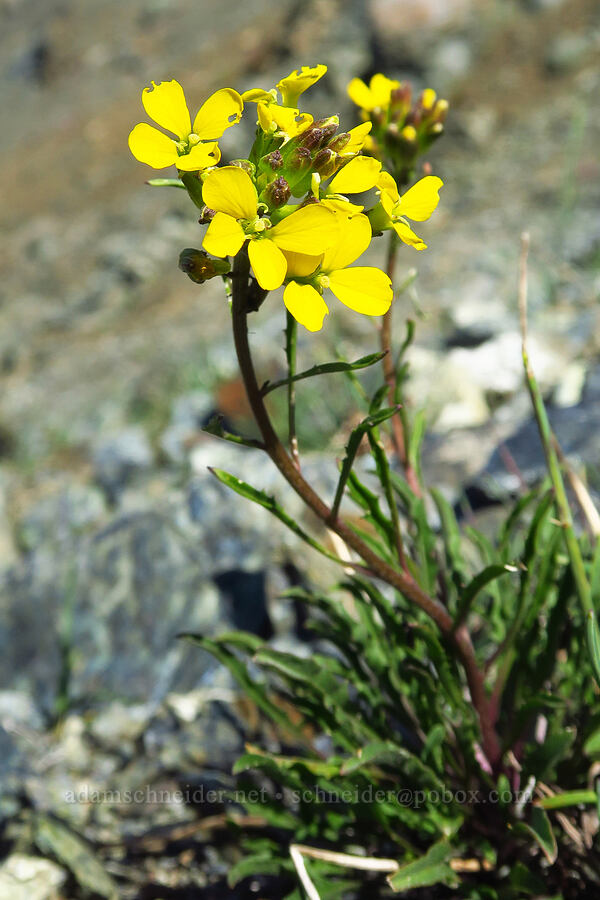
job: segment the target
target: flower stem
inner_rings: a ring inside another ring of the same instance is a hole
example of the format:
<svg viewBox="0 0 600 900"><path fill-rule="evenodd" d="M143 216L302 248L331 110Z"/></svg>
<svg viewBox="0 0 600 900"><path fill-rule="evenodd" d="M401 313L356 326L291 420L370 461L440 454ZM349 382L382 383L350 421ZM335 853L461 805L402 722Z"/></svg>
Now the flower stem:
<svg viewBox="0 0 600 900"><path fill-rule="evenodd" d="M380 331L380 342L381 348L385 353L382 362L384 376L388 389L388 398L390 406L398 405L399 401L396 372L392 351L392 324L393 302L389 309L383 316ZM404 471L407 483L416 496L421 496L422 492L416 472L409 459L407 448L407 436L405 426L405 421L400 412L391 418L392 440L396 456ZM398 239L395 231L390 231L386 267L386 273L393 283L397 257Z"/></svg>
<svg viewBox="0 0 600 900"><path fill-rule="evenodd" d="M452 617L440 602L426 593L409 573L398 570L381 558L357 536L350 526L337 516L319 496L298 470L276 433L265 405L257 379L249 344L247 326L249 261L246 253L242 251L235 257L232 281L232 317L234 344L249 403L263 439L266 451L283 476L319 519L361 557L373 575L393 587L433 619L444 634L454 642L465 671L473 704L478 714L482 736L483 751L492 766L498 765L501 755L500 746L491 720L483 673L477 662L470 636L465 625L454 631Z"/></svg>
<svg viewBox="0 0 600 900"><path fill-rule="evenodd" d="M293 378L296 373L297 322L290 313L286 311L286 355L288 366L288 389L287 393L288 397L288 437L291 455L297 469L300 470L300 465L298 443L296 432L295 385Z"/></svg>

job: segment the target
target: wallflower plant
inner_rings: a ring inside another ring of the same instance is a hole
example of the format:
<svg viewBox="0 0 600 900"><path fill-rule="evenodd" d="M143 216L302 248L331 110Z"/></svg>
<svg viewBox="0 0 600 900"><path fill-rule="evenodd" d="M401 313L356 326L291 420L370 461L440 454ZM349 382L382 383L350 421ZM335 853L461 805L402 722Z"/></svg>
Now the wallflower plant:
<svg viewBox="0 0 600 900"><path fill-rule="evenodd" d="M245 855L229 873L230 884L265 873L278 879L275 896L316 900L386 896L436 886L436 897L505 900L532 897L575 898L585 883L600 897L600 861L587 852L599 826L583 814L600 803L592 772L600 759L600 722L594 678L600 678L600 641L591 594L600 584L600 551L586 535L576 536L543 403L523 347L526 375L548 463L549 481L520 499L494 540L462 525L440 491L426 489L419 462L424 417L409 418L403 393L407 374L404 353L415 333L410 321L400 351L392 353L393 276L399 254L427 248L410 223L427 221L438 205L442 180L427 169L415 179L421 156L441 133L448 105L427 88L413 103L411 86L376 73L368 84L353 78L347 90L363 122L340 134L337 114L317 119L298 105L305 92L326 74L324 64L295 70L271 89L219 90L204 102L192 124L181 86L173 80L143 90L146 113L175 139L146 124L135 125L128 142L135 158L156 169L174 166L178 176L149 182L184 188L201 211L202 249L186 248L179 265L197 284L221 277L230 306L234 346L260 440L228 433L218 418L205 429L218 437L264 451L322 526L312 534L274 498L218 468L212 474L235 492L266 508L310 547L344 568L343 582L327 594L296 588L289 595L310 610L311 656L305 659L277 649L252 634L185 635L229 667L264 716L279 729L279 753L272 729L236 763L237 787L263 787L261 804L244 801L253 825L244 838ZM349 434L334 493L325 499L304 476L296 427L297 387L308 378L345 377L364 399L364 408ZM297 372L297 322L310 333L321 330L328 312L328 290L348 309L379 323L379 350L352 362L340 359ZM261 314L269 292L284 288L286 378L260 386L249 340L248 317ZM222 163L218 139L256 104L256 134L246 157ZM266 396L283 388L287 398L287 437L280 438ZM370 398L356 373L382 363L382 381ZM377 241L387 243L385 271L374 264ZM372 466L357 468L358 450L366 441ZM244 820L236 818L236 836L244 832ZM520 300L526 306L523 267Z"/></svg>

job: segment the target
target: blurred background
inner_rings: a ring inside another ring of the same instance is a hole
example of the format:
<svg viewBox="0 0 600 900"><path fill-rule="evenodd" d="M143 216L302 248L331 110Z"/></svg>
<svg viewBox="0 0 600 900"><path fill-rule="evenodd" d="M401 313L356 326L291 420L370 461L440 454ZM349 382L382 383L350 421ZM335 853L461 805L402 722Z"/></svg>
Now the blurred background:
<svg viewBox="0 0 600 900"><path fill-rule="evenodd" d="M430 247L424 254L401 248L399 281L417 266L418 278L396 303L396 339L401 340L407 315L418 321L407 400L415 409L426 408L431 431L425 447L426 476L471 516L480 515L540 475L541 462L522 383L516 290L520 232L530 231L530 351L564 449L597 480L600 397L600 161L599 90L600 8L594 0L170 0L0 0L0 828L0 897L25 897L83 896L86 887L105 897L144 897L254 897L252 885L226 889L227 854L211 844L173 849L173 829L214 812L201 802L194 808L172 793L182 786L230 785L231 764L258 723L222 667L174 637L178 632L247 627L280 646L310 653L299 612L277 596L298 580L327 585L337 576L267 518L216 484L206 466L218 465L278 494L299 518L304 512L261 459L201 433L202 425L219 410L235 429L251 428L231 346L228 309L216 279L199 288L176 268L180 249L200 246L203 232L185 192L147 187L152 172L130 156L126 136L143 114L140 91L152 80L179 80L193 112L219 87L269 88L298 65L328 64L328 75L304 96L304 107L317 114L339 113L344 131L359 121L344 91L351 77L383 73L436 91L451 102L446 132L427 159L445 183L438 212L420 230ZM334 392L307 381L299 395L300 436L308 473L324 491L333 490L335 466L318 452L330 442L340 453L355 401L341 378ZM376 323L333 303L322 333L300 337L301 368L340 352L352 359L377 348ZM283 373L283 305L276 291L253 320L253 339L264 380ZM253 107L220 141L225 159L245 155L253 138ZM90 793L148 787L170 791L165 802L90 801ZM164 836L151 852L144 840L159 825ZM384 247L374 241L370 263L383 263ZM278 896L276 886L261 884L262 896ZM72 829L93 843L74 845Z"/></svg>

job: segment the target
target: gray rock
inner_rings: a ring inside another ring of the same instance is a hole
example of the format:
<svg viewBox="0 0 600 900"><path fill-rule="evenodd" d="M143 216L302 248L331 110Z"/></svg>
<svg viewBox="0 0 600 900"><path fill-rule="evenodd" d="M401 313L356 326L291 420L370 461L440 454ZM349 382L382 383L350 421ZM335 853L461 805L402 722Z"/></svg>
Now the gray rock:
<svg viewBox="0 0 600 900"><path fill-rule="evenodd" d="M106 505L102 492L93 486L72 483L56 493L37 502L22 519L18 526L19 541L25 550L31 551L44 544L57 544L89 530L91 526L100 522L106 511Z"/></svg>
<svg viewBox="0 0 600 900"><path fill-rule="evenodd" d="M144 429L138 426L133 426L101 442L94 452L93 461L96 478L105 491L110 501L114 502L127 484L132 481L135 475L148 470L152 467L154 460L153 452Z"/></svg>
<svg viewBox="0 0 600 900"><path fill-rule="evenodd" d="M49 860L15 853L9 856L0 867L0 896L10 900L58 900L62 894L61 890L66 880L67 874L62 868Z"/></svg>
<svg viewBox="0 0 600 900"><path fill-rule="evenodd" d="M183 395L177 398L173 405L170 423L161 438L160 446L170 462L181 463L186 459L193 446L193 441L197 437L215 405L213 396L207 391L198 390Z"/></svg>
<svg viewBox="0 0 600 900"><path fill-rule="evenodd" d="M180 631L211 632L232 625L219 607L217 590L210 582L206 555L167 518L152 512L119 517L109 527L92 538L63 549L59 559L54 552L35 552L22 564L7 571L0 586L0 683L30 692L45 709L52 708L64 666L61 646L69 648L70 664L68 691L73 700L97 701L101 697L152 702L171 689L192 687L211 664L204 655L175 638Z"/></svg>
<svg viewBox="0 0 600 900"><path fill-rule="evenodd" d="M547 49L545 61L549 70L556 73L562 73L577 68L591 49L593 45L589 35L574 32L560 35L553 39Z"/></svg>

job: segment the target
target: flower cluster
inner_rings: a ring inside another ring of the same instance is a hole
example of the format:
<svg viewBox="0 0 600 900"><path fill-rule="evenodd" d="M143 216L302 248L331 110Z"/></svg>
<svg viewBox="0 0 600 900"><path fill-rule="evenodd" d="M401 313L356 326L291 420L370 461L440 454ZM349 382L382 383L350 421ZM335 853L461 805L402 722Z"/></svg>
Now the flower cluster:
<svg viewBox="0 0 600 900"><path fill-rule="evenodd" d="M412 178L418 155L426 152L435 140L442 135L448 108L448 101L438 98L434 89L426 88L415 101L410 83L392 80L381 74L375 74L368 85L359 78L354 78L347 87L349 97L359 107L362 120L371 123L372 127L365 150L388 165L400 185L407 183Z"/></svg>
<svg viewBox="0 0 600 900"><path fill-rule="evenodd" d="M175 166L193 201L202 208L201 224L208 224L201 251L186 250L182 268L199 283L218 274L226 278L231 266L225 260L246 252L255 278L264 293L284 286L284 304L294 318L312 332L321 329L328 308L322 294L328 289L351 310L376 317L389 310L393 294L390 278L377 267L352 265L367 249L373 236L392 229L403 242L419 250L427 246L412 230L407 220L424 221L437 206L441 179L426 175L401 197L395 179L373 152L381 138L382 114L389 124L397 84L381 75L372 80L370 89L356 78L348 88L363 110L364 123L340 134L338 115L316 120L297 106L300 96L328 70L322 65L297 69L270 90L256 88L241 95L229 87L215 92L201 107L192 123L182 88L176 81L154 84L142 92L142 102L149 117L175 138L146 123L137 124L128 138L131 151L138 160L156 169ZM256 104L257 130L249 156L220 166L221 154L217 141L228 128L239 121L247 103ZM354 197L375 189L379 195L369 210Z"/></svg>

